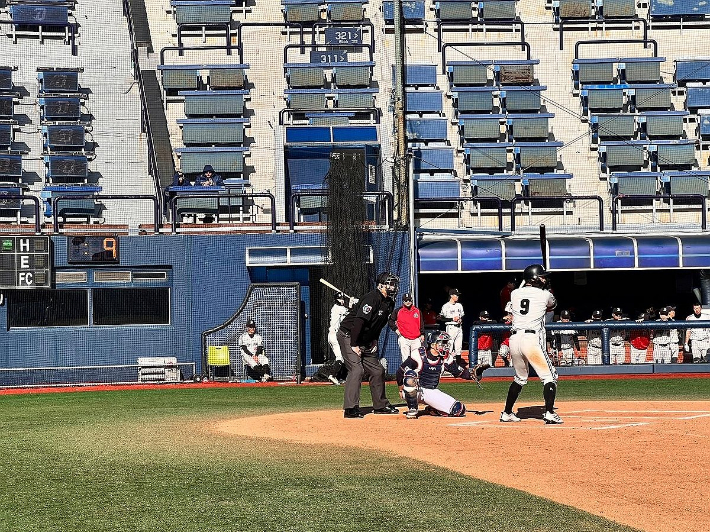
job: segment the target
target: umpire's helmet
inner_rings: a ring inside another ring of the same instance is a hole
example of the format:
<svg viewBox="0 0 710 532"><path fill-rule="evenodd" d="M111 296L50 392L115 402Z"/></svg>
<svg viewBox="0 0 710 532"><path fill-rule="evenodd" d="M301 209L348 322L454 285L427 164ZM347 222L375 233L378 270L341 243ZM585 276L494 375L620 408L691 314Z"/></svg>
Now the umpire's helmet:
<svg viewBox="0 0 710 532"><path fill-rule="evenodd" d="M546 277L550 273L545 270L543 265L538 264L534 264L529 266L524 270L523 275L524 280L526 284L533 286L541 287L545 285L547 281Z"/></svg>
<svg viewBox="0 0 710 532"><path fill-rule="evenodd" d="M383 272L378 275L377 280L377 288L385 287L388 296L393 298L397 295L399 287L399 277L394 274L390 272Z"/></svg>

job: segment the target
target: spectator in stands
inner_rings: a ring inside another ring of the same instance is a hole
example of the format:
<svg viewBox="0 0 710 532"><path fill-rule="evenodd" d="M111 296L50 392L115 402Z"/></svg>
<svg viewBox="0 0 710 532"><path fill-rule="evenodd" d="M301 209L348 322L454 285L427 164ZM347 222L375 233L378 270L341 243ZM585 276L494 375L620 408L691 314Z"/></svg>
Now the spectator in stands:
<svg viewBox="0 0 710 532"><path fill-rule="evenodd" d="M180 170L176 170L175 175L174 173L173 179L172 186L192 186L190 182Z"/></svg>
<svg viewBox="0 0 710 532"><path fill-rule="evenodd" d="M246 371L249 378L258 381L265 382L273 380L269 360L265 354L262 337L256 333L256 325L253 319L249 319L245 325L246 332L241 335L238 342L241 349Z"/></svg>
<svg viewBox="0 0 710 532"><path fill-rule="evenodd" d="M221 175L215 173L214 168L210 165L205 165L202 174L196 178L195 182L195 186L224 186L224 184Z"/></svg>

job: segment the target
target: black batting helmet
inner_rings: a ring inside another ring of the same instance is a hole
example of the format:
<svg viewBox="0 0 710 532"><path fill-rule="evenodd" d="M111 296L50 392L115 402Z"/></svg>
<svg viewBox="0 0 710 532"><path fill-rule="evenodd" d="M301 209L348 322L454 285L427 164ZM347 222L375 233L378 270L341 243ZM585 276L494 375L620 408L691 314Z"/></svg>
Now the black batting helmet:
<svg viewBox="0 0 710 532"><path fill-rule="evenodd" d="M399 277L391 272L383 272L378 275L377 280L377 284L378 290L381 286L385 288L389 297L393 297L397 294L399 287Z"/></svg>
<svg viewBox="0 0 710 532"><path fill-rule="evenodd" d="M524 281L528 284L534 286L543 287L546 283L546 276L550 273L545 270L543 265L538 264L534 264L529 266L524 270L523 275Z"/></svg>

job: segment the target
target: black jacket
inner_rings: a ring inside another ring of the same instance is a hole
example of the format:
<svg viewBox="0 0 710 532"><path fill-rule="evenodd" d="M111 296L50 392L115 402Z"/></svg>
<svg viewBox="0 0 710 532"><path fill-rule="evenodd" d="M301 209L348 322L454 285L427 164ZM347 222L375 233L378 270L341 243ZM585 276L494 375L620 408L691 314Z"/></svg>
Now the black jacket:
<svg viewBox="0 0 710 532"><path fill-rule="evenodd" d="M341 331L350 336L350 345L354 347L359 346L369 346L379 339L380 333L387 323L395 304L393 299L385 296L378 290L373 290L361 298L357 305L350 310L343 320L340 327Z"/></svg>

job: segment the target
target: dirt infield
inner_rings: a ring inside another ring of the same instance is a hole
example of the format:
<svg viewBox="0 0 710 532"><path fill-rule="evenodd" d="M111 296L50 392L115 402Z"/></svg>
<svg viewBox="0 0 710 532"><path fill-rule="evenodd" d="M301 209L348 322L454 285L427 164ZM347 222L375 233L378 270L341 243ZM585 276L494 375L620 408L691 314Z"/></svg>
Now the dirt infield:
<svg viewBox="0 0 710 532"><path fill-rule="evenodd" d="M311 445L329 444L361 447L418 459L474 477L521 490L650 532L685 532L710 530L710 513L706 512L707 485L710 469L707 453L710 442L710 402L558 402L558 412L566 423L558 426L546 426L541 420L542 408L528 403L519 404L520 423L503 424L498 421L500 404L469 405L478 409L459 419L424 416L416 420L407 420L402 416L367 415L364 419L343 419L341 410L262 416L223 422L214 428L218 431L240 436L262 437ZM449 456L453 455L472 457L452 466Z"/></svg>

